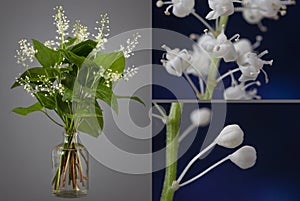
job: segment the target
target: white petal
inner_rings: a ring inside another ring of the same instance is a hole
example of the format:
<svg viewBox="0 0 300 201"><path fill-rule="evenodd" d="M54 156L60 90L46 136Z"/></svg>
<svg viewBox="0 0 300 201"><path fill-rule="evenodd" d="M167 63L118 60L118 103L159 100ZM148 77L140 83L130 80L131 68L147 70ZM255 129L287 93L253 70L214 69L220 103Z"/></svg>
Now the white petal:
<svg viewBox="0 0 300 201"><path fill-rule="evenodd" d="M250 146L245 146L241 148L234 153L229 156L229 159L238 166L243 169L247 169L252 167L255 165L257 157L255 148L254 148Z"/></svg>

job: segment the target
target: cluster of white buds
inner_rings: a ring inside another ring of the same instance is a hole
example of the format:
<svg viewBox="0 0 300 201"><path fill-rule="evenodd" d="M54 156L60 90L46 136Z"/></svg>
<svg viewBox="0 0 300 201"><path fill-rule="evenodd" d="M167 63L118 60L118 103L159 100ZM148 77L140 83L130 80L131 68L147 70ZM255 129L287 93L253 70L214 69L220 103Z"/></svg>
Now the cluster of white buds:
<svg viewBox="0 0 300 201"><path fill-rule="evenodd" d="M172 186L173 190L177 190L182 187L191 183L200 178L207 173L221 164L228 160L232 161L236 165L242 169L247 169L252 167L255 165L257 157L255 148L250 146L244 146L239 149L233 153L229 155L199 174L188 181L182 182L182 180L192 165L205 154L212 150L216 145L222 146L223 147L232 149L236 148L242 144L244 140L244 133L240 126L233 124L234 125L229 125L224 128L211 144L204 149L191 160L182 172L176 181L173 181Z"/></svg>
<svg viewBox="0 0 300 201"><path fill-rule="evenodd" d="M87 40L90 34L88 31L88 27L81 24L80 25L80 20L76 20L76 24L73 25L73 27L72 31L73 35L76 39L75 44L79 43L86 40L86 38Z"/></svg>
<svg viewBox="0 0 300 201"><path fill-rule="evenodd" d="M112 70L111 69L107 69L103 74L103 78L105 79L105 83L104 83L106 87L111 87L111 83L112 84L115 82L119 81L122 77L122 75L120 73L116 72L112 72Z"/></svg>
<svg viewBox="0 0 300 201"><path fill-rule="evenodd" d="M18 42L19 46L19 48L20 49L16 50L16 54L15 56L17 59L17 64L21 64L23 67L27 68L29 67L28 63L33 63L34 61L35 53L37 52L34 48L27 40L28 39L22 39Z"/></svg>
<svg viewBox="0 0 300 201"><path fill-rule="evenodd" d="M126 82L127 81L138 73L138 68L133 65L132 67L129 67L126 69L125 70L123 73L123 78Z"/></svg>
<svg viewBox="0 0 300 201"><path fill-rule="evenodd" d="M57 47L58 43L57 43L53 40L48 40L44 42L44 45L49 48L52 49L57 50Z"/></svg>
<svg viewBox="0 0 300 201"><path fill-rule="evenodd" d="M107 13L100 15L100 22L98 21L96 21L96 24L100 24L100 27L97 27L93 28L97 31L97 35L93 34L91 35L96 39L97 43L96 49L97 51L102 50L104 49L104 45L108 40L110 30L110 26L109 25L110 21Z"/></svg>
<svg viewBox="0 0 300 201"><path fill-rule="evenodd" d="M120 51L123 51L124 55L125 58L129 58L129 57L134 55L134 51L133 51L137 46L139 44L139 40L141 37L142 36L138 33L137 33L135 34L134 34L132 39L130 38L128 38L126 42L126 46L120 45Z"/></svg>
<svg viewBox="0 0 300 201"><path fill-rule="evenodd" d="M53 82L48 78L44 75L38 75L38 79L33 82L30 80L29 76L25 76L24 78L20 77L21 78L16 78L16 82L25 88L24 89L24 90L32 95L36 92L48 92L44 95L46 96L50 95L51 96L56 94L57 91L60 95L64 95L65 91L65 90L64 86L56 81Z"/></svg>
<svg viewBox="0 0 300 201"><path fill-rule="evenodd" d="M66 14L65 16L65 11L64 11L62 6L57 6L53 9L57 12L54 16L53 14L54 22L53 24L57 27L56 33L57 32L59 36L56 37L56 39L62 41L60 42L64 42L65 36L69 35L67 34L69 33L65 31L67 31L69 27L69 23L70 21L68 20Z"/></svg>

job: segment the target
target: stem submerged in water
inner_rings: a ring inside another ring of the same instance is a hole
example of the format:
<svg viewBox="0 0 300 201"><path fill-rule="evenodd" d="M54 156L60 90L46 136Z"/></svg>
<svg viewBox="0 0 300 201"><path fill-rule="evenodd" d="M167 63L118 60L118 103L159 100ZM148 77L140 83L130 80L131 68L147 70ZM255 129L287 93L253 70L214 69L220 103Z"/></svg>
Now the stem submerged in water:
<svg viewBox="0 0 300 201"><path fill-rule="evenodd" d="M160 201L172 201L175 191L176 190L172 188L172 183L176 180L177 166L178 144L178 134L180 126L181 120L181 116L182 108L183 104L176 102L177 103L172 103L169 116L168 118L168 122L166 124L167 128L166 139L166 167L164 184L162 192Z"/></svg>
<svg viewBox="0 0 300 201"><path fill-rule="evenodd" d="M68 191L72 189L74 191L79 191L81 187L85 188L86 184L85 183L88 179L88 175L84 174L82 163L80 157L84 159L86 163L84 164L88 165L88 162L81 150L81 145L77 143L76 136L78 134L74 133L65 135L65 140L63 144L59 147L57 151L59 155L59 163L56 170L52 183L53 187L53 193L58 194L61 192L66 190Z"/></svg>

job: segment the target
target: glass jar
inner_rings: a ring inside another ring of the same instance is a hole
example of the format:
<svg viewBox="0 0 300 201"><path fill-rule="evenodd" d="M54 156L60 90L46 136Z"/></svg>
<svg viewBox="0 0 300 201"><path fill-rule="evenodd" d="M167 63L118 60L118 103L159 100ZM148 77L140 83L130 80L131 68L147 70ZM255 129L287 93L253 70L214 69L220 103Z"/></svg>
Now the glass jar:
<svg viewBox="0 0 300 201"><path fill-rule="evenodd" d="M89 167L89 153L83 145L78 142L78 132L70 133L64 133L64 142L58 145L53 149L52 153L53 175L52 183L53 189L52 193L59 197L74 198L86 196L88 194L89 184L89 179L88 175Z"/></svg>

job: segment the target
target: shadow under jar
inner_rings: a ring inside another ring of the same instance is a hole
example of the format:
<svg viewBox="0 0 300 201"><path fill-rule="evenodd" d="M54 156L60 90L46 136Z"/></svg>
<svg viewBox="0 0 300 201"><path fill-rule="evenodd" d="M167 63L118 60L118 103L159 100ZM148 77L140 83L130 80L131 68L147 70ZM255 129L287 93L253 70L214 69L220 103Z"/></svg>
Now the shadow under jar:
<svg viewBox="0 0 300 201"><path fill-rule="evenodd" d="M64 142L58 145L53 149L52 153L53 175L52 183L53 189L52 193L59 197L71 198L75 198L87 196L89 188L89 180L88 176L89 166L89 153L83 145L78 142L78 134L79 133L75 132L70 134L64 133Z"/></svg>

